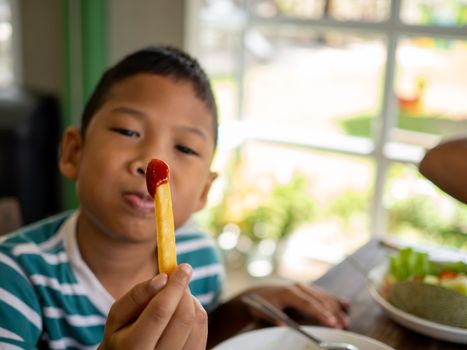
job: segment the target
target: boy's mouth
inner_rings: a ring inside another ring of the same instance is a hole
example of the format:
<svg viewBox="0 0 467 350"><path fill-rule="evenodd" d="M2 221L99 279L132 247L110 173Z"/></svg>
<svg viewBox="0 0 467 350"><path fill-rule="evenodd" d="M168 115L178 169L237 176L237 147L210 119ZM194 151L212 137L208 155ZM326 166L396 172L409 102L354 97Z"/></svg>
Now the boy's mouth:
<svg viewBox="0 0 467 350"><path fill-rule="evenodd" d="M124 200L132 207L138 210L146 212L153 212L154 210L154 201L148 194L144 194L141 192L125 192L123 195Z"/></svg>

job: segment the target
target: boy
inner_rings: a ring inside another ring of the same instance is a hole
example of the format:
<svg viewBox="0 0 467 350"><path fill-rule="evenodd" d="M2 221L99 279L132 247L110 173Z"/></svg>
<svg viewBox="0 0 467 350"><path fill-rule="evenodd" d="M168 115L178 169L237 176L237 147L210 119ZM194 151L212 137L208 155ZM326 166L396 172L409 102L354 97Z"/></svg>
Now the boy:
<svg viewBox="0 0 467 350"><path fill-rule="evenodd" d="M175 229L180 228L192 214L204 207L210 187L217 175L209 170L217 141L217 113L214 98L206 75L197 62L184 53L174 48L159 47L139 51L125 58L104 74L83 113L81 130L72 127L66 130L63 138L59 165L62 175L75 181L80 205L79 212L62 214L7 236L0 246L0 343L11 349L25 348L134 349L204 349L207 341L207 321L206 310L210 312L210 344L214 344L239 330L228 326L227 320L235 320L238 326L250 321L250 311L236 298L218 307L222 278L222 266L211 241L199 233L177 234L177 254L180 265L170 277L157 273L153 200L146 194L145 167L151 158L160 158L170 165ZM308 286L264 287L255 290L281 308L294 307L330 326L343 327L347 324L346 303ZM216 322L223 317L223 324Z"/></svg>

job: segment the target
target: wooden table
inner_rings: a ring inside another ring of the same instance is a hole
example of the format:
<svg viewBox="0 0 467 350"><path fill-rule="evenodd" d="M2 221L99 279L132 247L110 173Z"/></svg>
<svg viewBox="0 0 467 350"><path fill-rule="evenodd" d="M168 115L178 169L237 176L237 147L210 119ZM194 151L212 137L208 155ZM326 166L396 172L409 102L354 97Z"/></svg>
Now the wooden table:
<svg viewBox="0 0 467 350"><path fill-rule="evenodd" d="M367 282L362 274L345 259L314 283L332 293L350 299L352 304L350 312L351 322L350 331L372 337L398 350L411 350L415 349L432 350L454 350L467 349L467 344L457 344L434 339L415 332L401 326L388 318L382 309L371 297L367 288ZM364 267L369 270L384 261L388 253L387 249L383 248L376 240L372 240L353 254L354 258Z"/></svg>

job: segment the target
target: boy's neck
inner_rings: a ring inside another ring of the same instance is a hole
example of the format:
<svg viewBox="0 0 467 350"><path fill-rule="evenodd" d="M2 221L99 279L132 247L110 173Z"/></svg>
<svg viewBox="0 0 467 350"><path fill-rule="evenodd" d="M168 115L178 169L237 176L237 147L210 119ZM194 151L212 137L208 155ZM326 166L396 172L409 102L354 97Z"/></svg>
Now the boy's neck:
<svg viewBox="0 0 467 350"><path fill-rule="evenodd" d="M113 239L99 230L88 220L81 213L78 218L77 235L77 242L80 253L84 261L104 287L115 299L118 299L136 284L152 278L156 274L157 266L157 261L156 250L154 244L142 243L129 244L128 242L121 242Z"/></svg>

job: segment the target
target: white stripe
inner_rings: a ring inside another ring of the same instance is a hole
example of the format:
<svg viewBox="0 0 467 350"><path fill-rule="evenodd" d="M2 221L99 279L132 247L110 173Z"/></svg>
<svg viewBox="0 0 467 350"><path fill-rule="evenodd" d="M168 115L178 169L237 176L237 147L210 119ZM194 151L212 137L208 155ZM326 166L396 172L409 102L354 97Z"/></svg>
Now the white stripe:
<svg viewBox="0 0 467 350"><path fill-rule="evenodd" d="M24 349L15 345L3 343L0 343L0 349L3 350L24 350Z"/></svg>
<svg viewBox="0 0 467 350"><path fill-rule="evenodd" d="M182 254L196 250L198 250L204 248L213 246L213 244L212 240L208 238L203 239L190 241L186 242L182 242L178 244L176 248L177 250L177 254Z"/></svg>
<svg viewBox="0 0 467 350"><path fill-rule="evenodd" d="M40 315L27 305L21 300L6 290L0 287L0 300L9 305L15 309L31 322L34 326L40 330L42 329L42 323Z"/></svg>
<svg viewBox="0 0 467 350"><path fill-rule="evenodd" d="M95 346L90 346L84 345L78 342L74 339L72 338L68 338L64 337L56 340L52 340L48 339L47 341L50 348L53 349L60 349L77 348L81 350L95 350L98 346L100 344L93 345Z"/></svg>
<svg viewBox="0 0 467 350"><path fill-rule="evenodd" d="M69 324L78 327L88 327L100 325L105 325L106 319L99 315L90 315L86 316L80 315L74 315L66 314L64 310L59 308L49 307L44 307L43 310L46 317L53 318L65 318Z"/></svg>
<svg viewBox="0 0 467 350"><path fill-rule="evenodd" d="M0 337L1 337L18 341L24 341L24 339L20 336L13 332L4 328L0 327Z"/></svg>
<svg viewBox="0 0 467 350"><path fill-rule="evenodd" d="M52 248L54 248L59 245L63 242L62 238L60 235L56 234L57 235L54 235L48 240L38 244L37 245L41 251L49 250Z"/></svg>
<svg viewBox="0 0 467 350"><path fill-rule="evenodd" d="M222 264L210 264L212 265L207 265L199 268L195 268L194 267L191 281L192 281L210 276L216 275L218 274L223 275L224 271L223 266Z"/></svg>
<svg viewBox="0 0 467 350"><path fill-rule="evenodd" d="M63 252L57 254L53 253L46 253L47 250L54 248L59 245L63 242L62 236L60 234L56 234L47 240L39 244L31 243L17 244L13 249L13 254L18 255L27 254L31 254L38 255L42 256L47 263L52 264L57 264L69 261L68 260L67 255Z"/></svg>
<svg viewBox="0 0 467 350"><path fill-rule="evenodd" d="M176 230L175 234L177 238L178 237L187 237L192 236L195 238L201 238L205 236L203 233L196 232L190 231L186 231L181 228L182 229Z"/></svg>
<svg viewBox="0 0 467 350"><path fill-rule="evenodd" d="M202 294L196 296L196 297L201 304L209 304L214 299L215 295L215 293L211 292L210 293Z"/></svg>
<svg viewBox="0 0 467 350"><path fill-rule="evenodd" d="M8 256L0 252L0 263L7 265L13 269L26 279L28 279L27 278L20 266L12 259Z"/></svg>
<svg viewBox="0 0 467 350"><path fill-rule="evenodd" d="M87 294L83 287L79 284L75 284L67 283L60 284L56 278L49 277L42 275L35 274L30 276L30 277L33 282L33 284L42 286L49 287L58 291L65 295L85 295Z"/></svg>
<svg viewBox="0 0 467 350"><path fill-rule="evenodd" d="M68 262L68 258L65 252L61 252L57 254L43 252L39 246L32 243L25 244L21 244L17 246L13 249L13 254L18 256L23 254L38 255L42 257L48 264L55 265L62 263ZM47 245L48 241L43 244Z"/></svg>

